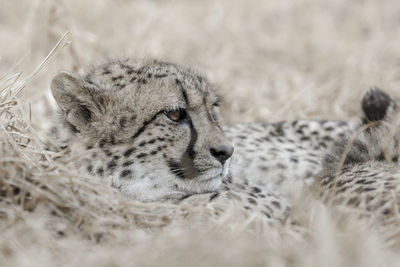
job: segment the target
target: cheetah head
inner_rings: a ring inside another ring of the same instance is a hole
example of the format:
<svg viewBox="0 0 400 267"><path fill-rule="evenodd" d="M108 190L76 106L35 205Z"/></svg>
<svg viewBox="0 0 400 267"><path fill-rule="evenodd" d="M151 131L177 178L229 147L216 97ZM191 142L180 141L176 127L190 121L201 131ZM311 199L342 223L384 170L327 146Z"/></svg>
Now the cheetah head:
<svg viewBox="0 0 400 267"><path fill-rule="evenodd" d="M72 152L77 148L95 148L107 158L102 160L95 158L80 160L80 164L87 165L87 171L92 175L111 180L112 184L128 197L144 201L162 201L172 199L181 199L192 194L216 191L228 173L228 162L234 149L225 136L220 126L219 101L212 85L203 77L192 71L170 63L150 61L126 60L110 62L92 68L90 72L83 76L63 71L54 77L51 86L52 93L61 111L63 130L70 133L67 142Z"/></svg>

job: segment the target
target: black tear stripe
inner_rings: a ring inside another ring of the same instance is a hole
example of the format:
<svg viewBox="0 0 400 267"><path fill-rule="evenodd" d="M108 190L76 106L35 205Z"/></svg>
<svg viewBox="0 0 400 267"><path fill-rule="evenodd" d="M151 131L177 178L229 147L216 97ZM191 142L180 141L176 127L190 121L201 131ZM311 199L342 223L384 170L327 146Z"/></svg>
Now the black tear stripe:
<svg viewBox="0 0 400 267"><path fill-rule="evenodd" d="M169 167L172 173L178 176L179 178L184 179L191 179L195 178L198 174L198 170L194 168L194 159L195 155L194 146L197 140L198 136L196 129L194 128L191 120L189 116L187 116L187 120L189 124L191 132L190 133L190 141L186 150L183 154L180 162L176 162L172 160L171 159L168 163ZM187 175L184 175L186 171Z"/></svg>
<svg viewBox="0 0 400 267"><path fill-rule="evenodd" d="M188 170L192 177L191 178L195 177L197 173L197 171L194 167L194 162L195 153L194 149L195 143L196 143L198 138L198 134L196 130L193 125L192 121L188 114L186 114L186 118L188 122L190 129L190 141L188 146L184 154L182 155L181 164L186 170ZM187 94L183 86L181 81L179 79L175 79L176 84L177 84L180 89L185 102L187 107L189 106L189 103Z"/></svg>
<svg viewBox="0 0 400 267"><path fill-rule="evenodd" d="M191 119L187 114L187 119L189 124L190 130L190 141L187 150L185 151L185 155L186 153L192 161L194 160L195 154L194 147L196 143L198 138L198 134L196 129L194 127ZM192 163L193 166L193 162Z"/></svg>
<svg viewBox="0 0 400 267"><path fill-rule="evenodd" d="M198 138L198 134L196 130L193 125L192 121L188 114L186 114L186 118L190 128L190 141L186 150L182 156L180 163L174 163L170 162L170 169L177 167L180 171L179 173L172 171L174 173L179 177L184 179L188 178L189 179L195 178L198 174L198 170L194 168L194 160L195 154L194 147L196 143ZM189 102L188 97L186 91L183 86L182 81L178 79L174 79L181 92L185 102L187 108L189 106ZM185 170L188 175L187 177L182 170Z"/></svg>
<svg viewBox="0 0 400 267"><path fill-rule="evenodd" d="M181 164L187 171L187 172L189 176L185 178L187 178L191 179L196 177L198 175L198 171L194 166L194 162L195 152L194 147L196 143L198 138L198 134L196 130L193 125L191 118L187 115L187 120L189 124L190 130L190 141L186 150L181 159Z"/></svg>
<svg viewBox="0 0 400 267"><path fill-rule="evenodd" d="M171 159L168 163L169 167L172 173L176 175L182 179L190 179L195 178L198 174L198 170L194 168L194 160L195 154L194 147L197 141L198 135L196 129L195 129L189 116L187 114L187 120L189 124L190 128L190 141L186 150L183 154L180 162L176 162ZM186 171L187 177L185 174Z"/></svg>

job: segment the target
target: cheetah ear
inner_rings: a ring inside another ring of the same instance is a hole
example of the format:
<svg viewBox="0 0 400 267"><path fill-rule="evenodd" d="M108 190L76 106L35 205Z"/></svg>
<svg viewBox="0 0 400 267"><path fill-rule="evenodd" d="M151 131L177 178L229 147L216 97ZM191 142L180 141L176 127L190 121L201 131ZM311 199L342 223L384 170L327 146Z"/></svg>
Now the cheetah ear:
<svg viewBox="0 0 400 267"><path fill-rule="evenodd" d="M101 113L99 105L96 102L95 97L99 95L99 89L95 86L85 81L81 76L67 72L59 72L53 79L51 83L51 91L58 105L65 116L67 121L79 131L87 129L92 121L101 117Z"/></svg>

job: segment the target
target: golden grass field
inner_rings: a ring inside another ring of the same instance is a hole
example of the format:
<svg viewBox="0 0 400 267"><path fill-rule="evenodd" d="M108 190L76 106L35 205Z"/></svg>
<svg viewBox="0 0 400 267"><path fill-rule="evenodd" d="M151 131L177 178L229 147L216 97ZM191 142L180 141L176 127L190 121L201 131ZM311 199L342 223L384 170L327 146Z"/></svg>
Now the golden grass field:
<svg viewBox="0 0 400 267"><path fill-rule="evenodd" d="M226 123L299 119L331 119L356 120L360 113L359 100L368 87L379 86L395 97L399 97L400 67L400 3L395 0L296 0L218 0L170 0L116 0L93 1L63 0L0 0L0 266L303 266L307 267L320 266L400 266L400 219L390 226L354 218L354 211L335 209L324 205L304 189L292 194L296 204L291 212L292 221L272 227L256 216L238 216L234 205L220 217L213 217L212 207L155 203L145 204L125 199L107 185L90 183L82 179L67 163L54 162L43 148L43 137L55 109L49 88L50 80L58 70L81 71L85 66L109 58L129 56L155 57L193 67L205 73L220 89L220 93L224 98L223 113ZM55 51L49 53L67 31Z"/></svg>

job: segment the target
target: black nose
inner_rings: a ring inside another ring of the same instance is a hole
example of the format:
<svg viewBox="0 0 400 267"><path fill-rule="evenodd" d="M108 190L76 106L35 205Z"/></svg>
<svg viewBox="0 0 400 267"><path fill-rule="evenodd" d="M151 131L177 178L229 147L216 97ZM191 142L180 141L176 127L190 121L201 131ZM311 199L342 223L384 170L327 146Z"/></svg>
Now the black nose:
<svg viewBox="0 0 400 267"><path fill-rule="evenodd" d="M216 148L211 148L210 151L211 155L214 157L223 164L225 163L225 161L231 157L233 153L234 149L234 147L230 145L222 145Z"/></svg>

